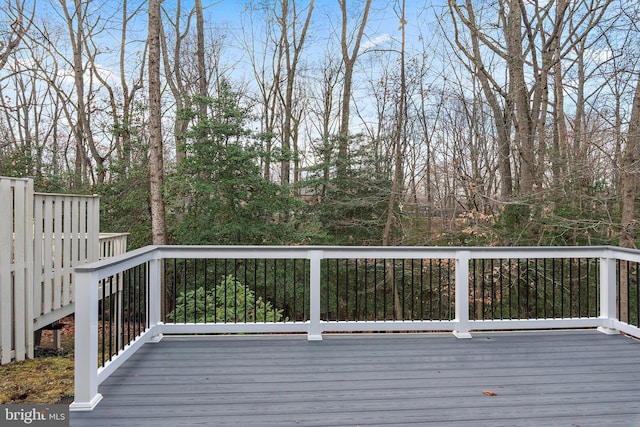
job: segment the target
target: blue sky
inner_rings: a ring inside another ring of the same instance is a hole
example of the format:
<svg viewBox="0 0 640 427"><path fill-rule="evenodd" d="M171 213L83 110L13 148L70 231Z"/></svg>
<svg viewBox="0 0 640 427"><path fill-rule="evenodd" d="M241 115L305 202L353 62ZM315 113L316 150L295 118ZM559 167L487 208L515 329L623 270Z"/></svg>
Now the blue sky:
<svg viewBox="0 0 640 427"><path fill-rule="evenodd" d="M399 37L399 20L396 13L398 0L373 0L366 33L365 47L370 46L374 43L382 43L390 39ZM316 0L312 23L313 37L312 42L318 44L327 44L326 39L339 31L340 20L338 0ZM210 24L239 31L241 30L241 17L246 8L247 0L218 0L210 1L204 0L205 13ZM440 7L443 3L442 1L430 2L424 2L413 0L406 0L407 37L409 42L416 39L420 34L427 30L425 23L433 21L432 7ZM348 5L354 5L349 9L356 12L362 10L364 0L348 0ZM169 7L177 2L174 0L165 0L163 5ZM192 2L183 3L183 7L190 7ZM305 5L309 2L299 1L300 5ZM355 24L355 18L350 21Z"/></svg>

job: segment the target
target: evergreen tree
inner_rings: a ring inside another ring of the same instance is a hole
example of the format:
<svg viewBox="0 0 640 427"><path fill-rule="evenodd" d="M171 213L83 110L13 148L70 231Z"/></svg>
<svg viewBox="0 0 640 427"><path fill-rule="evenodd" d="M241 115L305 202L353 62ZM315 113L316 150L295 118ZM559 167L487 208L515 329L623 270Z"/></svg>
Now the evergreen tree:
<svg viewBox="0 0 640 427"><path fill-rule="evenodd" d="M287 244L299 242L303 237L296 229L296 212L301 204L289 195L288 188L264 179L258 165L262 152L245 127L248 112L240 106L240 97L227 82L222 81L217 99L199 99L192 104L205 103L208 111L188 109L180 112L181 117L195 124L184 136L184 150L186 157L179 163L175 174L171 176L166 187L167 198L170 202L171 227L170 232L173 243L190 244Z"/></svg>

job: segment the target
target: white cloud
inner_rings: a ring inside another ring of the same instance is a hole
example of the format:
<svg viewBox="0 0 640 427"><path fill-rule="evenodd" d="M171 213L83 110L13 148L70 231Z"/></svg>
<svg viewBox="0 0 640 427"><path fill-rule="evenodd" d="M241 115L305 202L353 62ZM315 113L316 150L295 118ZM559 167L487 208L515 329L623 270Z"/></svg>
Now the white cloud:
<svg viewBox="0 0 640 427"><path fill-rule="evenodd" d="M117 83L116 75L114 71L108 68L96 65L96 69L99 74L103 79L109 83ZM74 73L73 69L69 68L65 68L58 71L58 77L62 80L63 84L74 84ZM85 72L85 78L88 79L89 78L89 74L88 68Z"/></svg>
<svg viewBox="0 0 640 427"><path fill-rule="evenodd" d="M392 37L388 34L383 34L375 37L364 42L361 46L362 50L367 50L373 48L390 41L392 40Z"/></svg>

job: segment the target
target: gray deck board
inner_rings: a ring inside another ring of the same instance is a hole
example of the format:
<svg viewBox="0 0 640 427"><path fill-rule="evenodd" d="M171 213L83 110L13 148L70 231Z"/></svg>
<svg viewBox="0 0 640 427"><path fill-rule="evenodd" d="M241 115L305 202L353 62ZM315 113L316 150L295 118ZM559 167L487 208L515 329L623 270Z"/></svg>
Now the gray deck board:
<svg viewBox="0 0 640 427"><path fill-rule="evenodd" d="M541 332L476 333L472 340L459 340L448 334L395 334L327 335L322 342L307 342L305 336L166 337L159 343L145 345L99 387L104 399L93 412L72 412L70 426L374 426L378 425L503 426L640 426L640 342L621 335L608 336L595 331L546 331ZM495 397L482 394L486 389L495 392Z"/></svg>

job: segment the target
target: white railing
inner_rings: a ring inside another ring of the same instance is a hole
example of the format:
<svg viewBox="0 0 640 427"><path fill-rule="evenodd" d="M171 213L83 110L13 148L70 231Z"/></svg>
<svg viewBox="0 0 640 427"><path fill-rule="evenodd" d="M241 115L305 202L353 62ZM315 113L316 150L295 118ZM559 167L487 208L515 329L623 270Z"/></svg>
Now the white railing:
<svg viewBox="0 0 640 427"><path fill-rule="evenodd" d="M34 192L33 180L0 177L0 365L33 357L35 331L75 312L73 286L76 266L126 252L127 233L99 233L99 196L87 196L41 193Z"/></svg>
<svg viewBox="0 0 640 427"><path fill-rule="evenodd" d="M75 401L71 406L71 410L92 410L101 398L97 387L145 343L157 341L165 334L248 333L306 333L309 340L321 340L323 333L330 331L450 331L460 338L471 338L471 331L576 328L596 328L605 333L626 333L640 338L640 326L620 321L617 314L618 260L640 263L640 251L608 247L536 247L488 248L395 247L221 247L151 246L106 260L76 268L76 297L79 308L76 312ZM195 323L167 323L162 311L165 297L162 293L167 265L164 261L176 259L305 260L307 307L308 316L302 321ZM322 317L321 298L323 260L341 260L446 260L454 263L454 317L450 319L422 320L354 320L332 321ZM597 286L597 312L583 317L569 315L562 318L503 318L484 320L470 316L471 295L478 291L469 288L474 260L569 260L577 258L594 260L597 267L594 282ZM99 366L99 337L98 333L100 290L112 278L141 265L144 269L144 305L146 312L143 331L121 347L103 366Z"/></svg>
<svg viewBox="0 0 640 427"><path fill-rule="evenodd" d="M14 360L24 360L26 355L33 355L33 331L31 325L33 318L33 285L33 198L33 181L25 179L0 178L0 364L5 364Z"/></svg>
<svg viewBox="0 0 640 427"><path fill-rule="evenodd" d="M99 259L101 260L123 254L127 251L128 237L130 233L99 233Z"/></svg>
<svg viewBox="0 0 640 427"><path fill-rule="evenodd" d="M99 218L100 200L98 196L86 196L57 194L35 193L33 198L34 208L34 218L24 218L29 222L33 221L34 239L33 244L33 328L38 329L73 313L73 287L74 267L98 260L99 232Z"/></svg>

